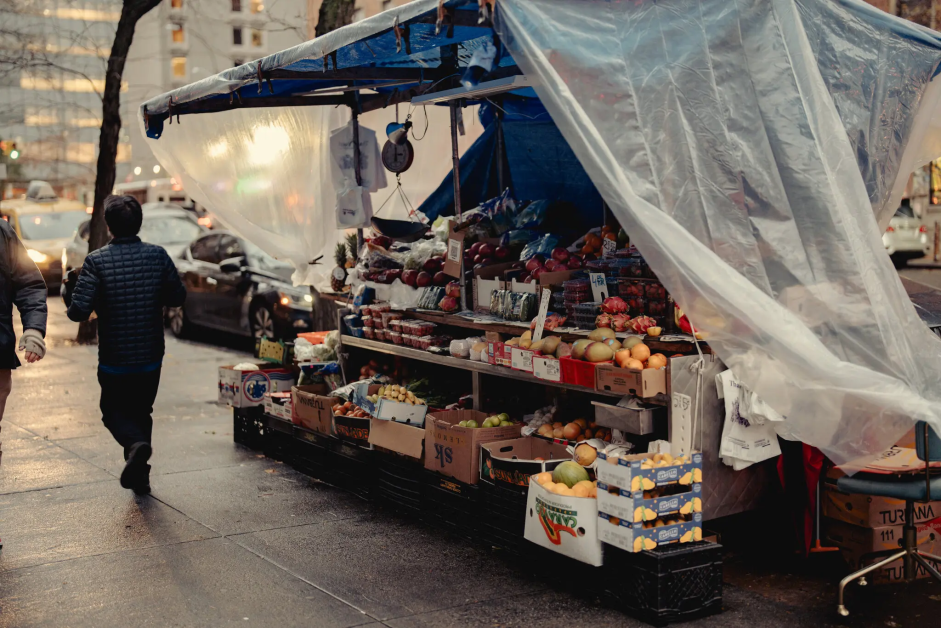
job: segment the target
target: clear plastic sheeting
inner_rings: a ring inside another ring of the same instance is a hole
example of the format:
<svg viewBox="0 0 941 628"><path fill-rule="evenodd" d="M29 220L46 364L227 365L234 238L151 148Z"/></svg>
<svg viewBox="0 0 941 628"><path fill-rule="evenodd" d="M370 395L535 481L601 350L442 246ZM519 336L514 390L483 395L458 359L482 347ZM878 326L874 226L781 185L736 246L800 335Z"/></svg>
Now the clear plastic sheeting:
<svg viewBox="0 0 941 628"><path fill-rule="evenodd" d="M888 211L897 180L938 144L931 81L941 56L937 40L888 16L881 17L856 2L821 0L668 0L611 3L597 0L501 0L497 8L497 30L595 184L658 276L736 377L785 417L784 432L821 449L839 463L878 452L893 444L919 418L941 430L941 344L918 318L883 247L876 216ZM917 148L906 142L917 131Z"/></svg>
<svg viewBox="0 0 941 628"><path fill-rule="evenodd" d="M160 139L148 139L149 146L168 173L178 179L194 199L220 217L226 227L232 229L273 256L295 266L294 283L321 286L329 285L330 274L335 265L333 251L344 232L336 228L336 194L331 173L330 132L347 124L351 116L348 107L323 107L248 108L211 114L182 116L179 123L167 124ZM401 175L402 193L396 192L396 176L387 174L388 186L370 195L374 216L408 220L410 207L418 207L452 168L448 109L440 107L411 108L414 127L409 136L416 153L412 167ZM376 131L380 145L385 141L385 125L396 120L395 106L361 115L359 124ZM459 138L459 150L465 150L483 131L474 108L465 110L466 134ZM410 109L408 105L399 106L399 120L403 122ZM309 263L322 256L317 265Z"/></svg>

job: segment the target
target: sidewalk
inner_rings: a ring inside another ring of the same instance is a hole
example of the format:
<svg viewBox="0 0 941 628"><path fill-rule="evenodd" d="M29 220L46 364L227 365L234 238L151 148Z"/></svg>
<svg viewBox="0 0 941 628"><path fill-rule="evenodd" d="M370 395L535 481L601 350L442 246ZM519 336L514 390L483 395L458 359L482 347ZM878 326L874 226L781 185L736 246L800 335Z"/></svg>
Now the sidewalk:
<svg viewBox="0 0 941 628"><path fill-rule="evenodd" d="M5 545L0 558L0 628L63 627L79 628L264 626L273 628L366 626L400 628L460 626L627 627L643 625L590 599L571 595L568 574L539 574L465 541L397 518L231 442L231 411L215 404L216 366L244 359L240 352L170 339L156 411L153 497L137 498L117 485L122 453L99 422L94 348L68 345L76 327L65 320L59 300L51 299L50 355L40 363L17 371L2 430L4 456L0 468L0 533ZM702 627L839 625L833 611L834 586L825 579L788 576L753 556L726 569L725 614L694 623ZM928 597L938 587L919 585L854 591L849 600L852 626L930 625L940 606Z"/></svg>

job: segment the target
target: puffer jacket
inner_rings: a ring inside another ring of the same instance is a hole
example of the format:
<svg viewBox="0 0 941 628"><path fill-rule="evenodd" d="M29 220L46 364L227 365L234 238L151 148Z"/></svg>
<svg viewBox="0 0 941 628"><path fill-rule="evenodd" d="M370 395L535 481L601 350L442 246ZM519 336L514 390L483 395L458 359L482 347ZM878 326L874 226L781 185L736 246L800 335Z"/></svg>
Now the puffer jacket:
<svg viewBox="0 0 941 628"><path fill-rule="evenodd" d="M0 293L0 369L13 369L19 366L20 362L16 354L16 337L13 325L13 305L20 311L23 329L36 329L45 336L47 316L47 289L40 272L35 263L28 257L26 248L20 241L11 225L5 220L0 219L0 279L2 286Z"/></svg>
<svg viewBox="0 0 941 628"><path fill-rule="evenodd" d="M114 238L111 243L86 256L68 311L69 319L79 322L87 320L93 311L98 315L99 363L111 367L142 366L162 361L165 349L163 307L181 307L187 294L172 260L163 248L141 242L139 237Z"/></svg>

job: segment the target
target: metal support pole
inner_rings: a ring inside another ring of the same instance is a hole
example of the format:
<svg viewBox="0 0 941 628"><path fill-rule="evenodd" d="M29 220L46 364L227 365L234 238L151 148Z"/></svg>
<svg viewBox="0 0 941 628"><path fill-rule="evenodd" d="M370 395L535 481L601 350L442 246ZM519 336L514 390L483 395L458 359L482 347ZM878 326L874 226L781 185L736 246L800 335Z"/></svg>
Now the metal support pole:
<svg viewBox="0 0 941 628"><path fill-rule="evenodd" d="M457 120L458 122L458 109L461 104L457 101L450 101L450 126L452 149L452 168L454 195L454 214L459 225L462 220L461 197L458 137ZM460 282L461 290L461 310L467 310L466 285L464 263L462 253L461 258Z"/></svg>
<svg viewBox="0 0 941 628"><path fill-rule="evenodd" d="M352 111L353 145L353 149L355 176L357 186L362 186L361 161L359 125L358 118L358 109L354 107ZM358 251L361 251L364 243L363 228L357 229L357 245Z"/></svg>
<svg viewBox="0 0 941 628"><path fill-rule="evenodd" d="M933 258L934 262L939 262L939 254L941 254L941 225L937 220L934 224L934 237Z"/></svg>
<svg viewBox="0 0 941 628"><path fill-rule="evenodd" d="M502 194L505 188L504 175L505 164L504 162L505 156L503 124L503 112L498 110L497 115L496 140L497 190L497 195Z"/></svg>

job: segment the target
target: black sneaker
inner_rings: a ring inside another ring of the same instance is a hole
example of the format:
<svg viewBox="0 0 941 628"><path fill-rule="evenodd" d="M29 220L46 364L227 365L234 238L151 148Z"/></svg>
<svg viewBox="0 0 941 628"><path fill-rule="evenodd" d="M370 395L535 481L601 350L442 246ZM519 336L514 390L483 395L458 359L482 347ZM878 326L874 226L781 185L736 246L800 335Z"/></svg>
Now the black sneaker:
<svg viewBox="0 0 941 628"><path fill-rule="evenodd" d="M133 492L137 495L142 496L151 494L151 487L149 482L149 478L151 467L149 464L145 464L143 469L141 472L139 482L137 485L132 487Z"/></svg>
<svg viewBox="0 0 941 628"><path fill-rule="evenodd" d="M152 448L150 444L145 442L140 442L134 444L129 450L126 465L120 477L120 483L123 488L130 489L149 483L149 465L146 464L152 453Z"/></svg>

